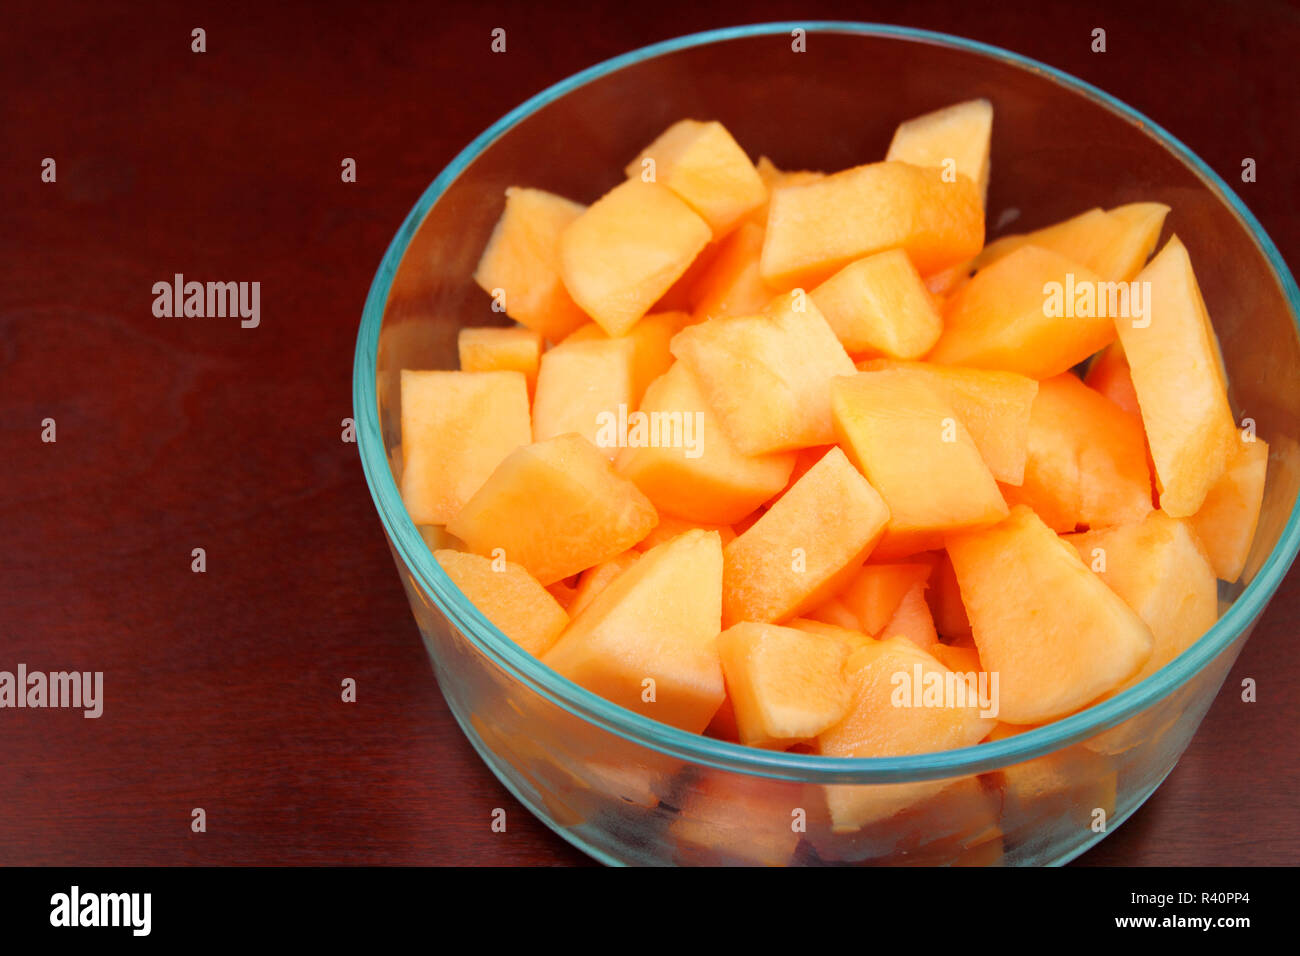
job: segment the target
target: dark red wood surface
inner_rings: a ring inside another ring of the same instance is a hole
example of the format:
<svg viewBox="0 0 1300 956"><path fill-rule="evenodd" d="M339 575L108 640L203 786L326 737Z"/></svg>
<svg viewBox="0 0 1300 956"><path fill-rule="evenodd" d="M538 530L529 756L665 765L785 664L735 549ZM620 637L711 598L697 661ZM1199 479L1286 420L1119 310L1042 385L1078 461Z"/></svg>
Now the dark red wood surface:
<svg viewBox="0 0 1300 956"><path fill-rule="evenodd" d="M340 421L351 414L351 360L361 304L384 247L424 186L476 133L523 99L576 70L647 43L698 29L796 16L900 22L964 35L1022 52L1081 76L1154 117L1234 184L1295 269L1299 264L1300 13L1279 3L795 3L655 2L574 8L534 2L211 6L43 3L6 9L0 44L0 666L105 671L105 716L90 721L71 711L0 711L0 864L574 864L586 859L522 810L487 771L458 732L435 685L361 474L355 445L340 441ZM1293 572L1270 607L1183 761L1148 805L1082 861L1108 864L1279 864L1300 860L1297 620L1300 590ZM156 319L151 285L174 275L262 282L262 326L243 331L235 319ZM1235 690L1244 675L1259 680L1259 702L1243 705ZM489 53L492 28L508 29L508 53ZM1238 182L1242 157L1258 160L1258 182ZM1108 52L1090 52L1091 29L1106 28ZM357 159L358 182L340 182L342 158ZM358 681L358 702L340 702L342 678ZM57 183L40 182L42 158L56 158ZM191 573L191 549L206 548L207 573ZM190 52L192 28L207 30L207 53ZM508 809L507 833L491 832L493 808ZM207 833L191 833L192 808L206 809ZM41 442L41 421L57 420L57 443Z"/></svg>

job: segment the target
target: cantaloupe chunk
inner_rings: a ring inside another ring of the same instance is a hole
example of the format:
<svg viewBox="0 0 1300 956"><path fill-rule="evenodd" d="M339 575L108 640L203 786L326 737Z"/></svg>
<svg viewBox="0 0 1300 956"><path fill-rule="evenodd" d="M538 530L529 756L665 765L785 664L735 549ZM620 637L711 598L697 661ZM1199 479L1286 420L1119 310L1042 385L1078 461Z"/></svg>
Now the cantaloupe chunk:
<svg viewBox="0 0 1300 956"><path fill-rule="evenodd" d="M586 321L586 316L571 297L561 278L560 257L560 236L565 229L583 214L586 207L542 190L513 187L506 190L505 208L480 259L474 275L475 282L502 304L506 315L555 342Z"/></svg>
<svg viewBox="0 0 1300 956"><path fill-rule="evenodd" d="M634 548L638 552L646 551L689 530L696 529L717 532L724 547L738 535L729 525L696 522L668 514L661 514L659 522Z"/></svg>
<svg viewBox="0 0 1300 956"><path fill-rule="evenodd" d="M691 323L691 315L685 312L672 311L647 314L622 336L633 343L632 408L638 407L649 384L669 369L674 361L669 349L670 340L682 328ZM611 338L595 322L588 322L565 338L561 344L598 340Z"/></svg>
<svg viewBox="0 0 1300 956"><path fill-rule="evenodd" d="M923 582L915 585L906 592L891 618L878 634L883 639L901 637L906 638L919 647L928 650L938 643L938 637L929 607L925 597L926 586Z"/></svg>
<svg viewBox="0 0 1300 956"><path fill-rule="evenodd" d="M1268 444L1253 435L1254 441L1242 441L1230 455L1224 472L1210 489L1201 506L1191 520L1197 535L1205 548L1217 577L1228 582L1235 582L1241 577L1254 539L1262 504L1268 464Z"/></svg>
<svg viewBox="0 0 1300 956"><path fill-rule="evenodd" d="M508 637L531 654L539 657L553 645L569 622L569 616L557 601L523 567L508 561L497 562L479 555L450 550L439 550L433 554L445 572L475 606Z"/></svg>
<svg viewBox="0 0 1300 956"><path fill-rule="evenodd" d="M569 580L577 581L577 576L570 576L570 579L563 579L545 586L545 589L567 612L573 603L577 594L576 584L570 584Z"/></svg>
<svg viewBox="0 0 1300 956"><path fill-rule="evenodd" d="M447 524L510 452L532 439L525 375L514 371L478 372L401 370L402 497L412 521L418 524Z"/></svg>
<svg viewBox="0 0 1300 956"><path fill-rule="evenodd" d="M700 523L729 524L744 517L785 486L796 458L792 452L750 457L738 453L706 401L691 371L679 361L649 387L637 416L646 422L646 441L633 448L634 432L629 432L629 446L621 450L616 460L616 470L634 482L660 511Z"/></svg>
<svg viewBox="0 0 1300 956"><path fill-rule="evenodd" d="M1039 380L1059 374L1111 343L1116 335L1106 296L1099 305L1097 291L1104 285L1098 276L1085 266L1039 246L1025 245L977 273L946 305L944 332L927 359L933 363L1013 371Z"/></svg>
<svg viewBox="0 0 1300 956"><path fill-rule="evenodd" d="M926 648L934 657L955 673L966 674L978 674L983 668L976 648L941 643L937 642Z"/></svg>
<svg viewBox="0 0 1300 956"><path fill-rule="evenodd" d="M855 355L872 354L907 359L917 358L927 352L939 338L943 323L919 274L903 250L892 249L854 261L812 290L811 297L846 350Z"/></svg>
<svg viewBox="0 0 1300 956"><path fill-rule="evenodd" d="M782 171L767 156L760 156L755 168L767 189L767 197L762 205L749 214L748 221L765 228L767 220L771 193L781 187L802 185L822 179L827 175L821 171L801 170Z"/></svg>
<svg viewBox="0 0 1300 956"><path fill-rule="evenodd" d="M639 559L641 552L634 550L629 550L585 570L580 574L577 587L572 600L567 609L570 615L575 617L583 611L603 589L624 571L631 567Z"/></svg>
<svg viewBox="0 0 1300 956"><path fill-rule="evenodd" d="M633 483L615 473L606 458L587 440L571 433L518 448L507 456L448 525L448 530L465 542L470 551L490 557L498 547L506 559L520 564L546 586L623 552L645 537L658 520L654 507Z"/></svg>
<svg viewBox="0 0 1300 956"><path fill-rule="evenodd" d="M833 442L827 381L833 376L853 373L853 363L810 298L796 294L780 298L763 316L722 317L685 328L671 341L672 352L694 375L706 399L739 453L759 455Z"/></svg>
<svg viewBox="0 0 1300 956"><path fill-rule="evenodd" d="M557 672L605 698L654 719L697 733L705 730L725 695L716 641L719 632L722 579L722 550L718 534L695 530L650 550L607 586L573 622L542 660Z"/></svg>
<svg viewBox="0 0 1300 956"><path fill-rule="evenodd" d="M674 799L681 806L667 830L667 839L675 849L674 861L681 864L711 866L785 866L791 863L799 844L801 831L795 827L796 813L807 802L799 785L795 783L701 767L698 773Z"/></svg>
<svg viewBox="0 0 1300 956"><path fill-rule="evenodd" d="M989 733L996 721L980 715L980 705L968 685L928 653L904 638L875 642L852 653L844 667L853 697L846 717L818 737L817 750L824 755L854 757L894 756L941 751L975 745ZM949 781L937 780L881 786L829 785L826 792L834 831L852 830L888 817L941 791ZM915 705L917 697L932 682L944 690L937 706Z"/></svg>
<svg viewBox="0 0 1300 956"><path fill-rule="evenodd" d="M756 522L726 547L723 604L724 627L744 621L780 623L821 602L839 588L876 543L890 515L882 499L838 448L833 448Z"/></svg>
<svg viewBox="0 0 1300 956"><path fill-rule="evenodd" d="M1034 379L1011 372L992 371L920 362L909 362L876 359L858 363L859 370L897 369L921 377L944 396L967 429L994 477L1001 482L1018 486L1022 481L1028 448L1030 414L1039 385Z"/></svg>
<svg viewBox="0 0 1300 956"><path fill-rule="evenodd" d="M1161 508L1174 517L1194 515L1225 468L1237 437L1220 367L1218 345L1185 247L1175 235L1139 275L1137 283L1149 283L1148 315L1139 321L1118 319L1115 323L1127 358L1155 468Z"/></svg>
<svg viewBox="0 0 1300 956"><path fill-rule="evenodd" d="M846 646L850 653L871 643L874 639L860 631L859 625L843 626L817 619L807 618L794 618L785 625L790 628L838 640Z"/></svg>
<svg viewBox="0 0 1300 956"><path fill-rule="evenodd" d="M881 560L940 547L944 536L956 530L992 524L1006 515L1006 506L990 471L954 409L937 391L913 374L886 369L833 380L830 387L835 430L843 449L886 501L891 515L888 530L875 555Z"/></svg>
<svg viewBox="0 0 1300 956"><path fill-rule="evenodd" d="M1007 502L1028 504L1057 533L1136 522L1152 510L1152 488L1141 421L1082 383L1072 372L1041 381L1031 414L1028 457L1022 485L1002 488Z"/></svg>
<svg viewBox="0 0 1300 956"><path fill-rule="evenodd" d="M734 710L730 697L726 696L703 733L708 736L736 743L740 742L739 732Z"/></svg>
<svg viewBox="0 0 1300 956"><path fill-rule="evenodd" d="M766 186L745 152L721 123L686 119L676 122L650 144L625 169L625 174L634 179L649 178L653 167L653 180L669 188L691 206L709 225L715 238L724 236L743 218L767 200Z"/></svg>
<svg viewBox="0 0 1300 956"><path fill-rule="evenodd" d="M952 105L905 121L897 127L886 157L887 161L899 161L925 167L950 167L957 173L965 175L978 186L982 202L986 196L990 166L989 161L993 116L993 106L987 99L975 99Z"/></svg>
<svg viewBox="0 0 1300 956"><path fill-rule="evenodd" d="M665 186L633 179L620 184L591 206L565 229L560 237L560 272L572 299L610 335L621 335L634 325L683 274L711 238L709 227L683 200Z"/></svg>
<svg viewBox="0 0 1300 956"><path fill-rule="evenodd" d="M1093 358L1088 367L1083 383L1104 396L1128 413L1140 416L1140 411L1127 360L1124 355L1122 344L1117 340Z"/></svg>
<svg viewBox="0 0 1300 956"><path fill-rule="evenodd" d="M804 185L779 188L771 196L761 268L764 280L775 288L810 287L826 279L852 261L893 248L903 249L922 275L937 271L976 255L983 243L984 219L979 187L969 178L959 174L954 182L945 182L942 169L917 167L906 163L884 162L852 168Z"/></svg>
<svg viewBox="0 0 1300 956"><path fill-rule="evenodd" d="M751 315L760 312L774 294L762 280L759 265L765 232L761 226L746 222L725 238L708 268L697 278L691 290L692 316L695 321L726 315Z"/></svg>
<svg viewBox="0 0 1300 956"><path fill-rule="evenodd" d="M1106 211L1094 208L1062 222L1025 234L1008 235L988 244L971 265L976 269L982 269L1025 245L1033 245L1056 252L1087 267L1105 280L1127 282L1135 277L1155 249L1169 207L1158 203L1133 203Z"/></svg>
<svg viewBox="0 0 1300 956"><path fill-rule="evenodd" d="M812 621L855 631L861 630L862 626L857 617L842 603L836 598L831 598L805 612L806 618Z"/></svg>
<svg viewBox="0 0 1300 956"><path fill-rule="evenodd" d="M489 371L518 371L524 375L530 397L535 386L542 348L542 335L526 327L499 328L495 327L466 327L458 331L458 353L460 370L468 372Z"/></svg>
<svg viewBox="0 0 1300 956"><path fill-rule="evenodd" d="M930 578L933 568L932 562L916 561L907 563L868 563L862 566L839 594L838 601L853 614L864 632L873 636L879 636L898 610L905 596L916 586L924 587Z"/></svg>
<svg viewBox="0 0 1300 956"><path fill-rule="evenodd" d="M1017 724L1035 724L1064 716L1097 699L1136 673L1152 653L1153 639L1147 624L1084 564L1073 547L1059 539L1027 506L1019 505L996 527L951 536L947 545L983 665L989 673L999 673L1000 719Z"/></svg>
<svg viewBox="0 0 1300 956"><path fill-rule="evenodd" d="M802 630L761 623L743 622L726 629L718 636L718 647L729 696L734 708L741 742L751 746L782 749L813 738L843 718L850 703L850 692L842 671L850 650L845 642Z"/></svg>
<svg viewBox="0 0 1300 956"><path fill-rule="evenodd" d="M1201 637L1218 619L1217 583L1214 571L1188 520L1172 518L1160 511L1152 511L1143 521L1066 537L1078 551L1083 561L1144 620L1154 637L1152 653L1139 671L1112 691L1112 695L1130 687L1164 667Z"/></svg>
<svg viewBox="0 0 1300 956"><path fill-rule="evenodd" d="M606 338L589 341L566 342L549 349L541 358L533 405L533 439L539 441L569 433L581 434L612 461L620 451L618 422L633 409L636 344L628 337Z"/></svg>

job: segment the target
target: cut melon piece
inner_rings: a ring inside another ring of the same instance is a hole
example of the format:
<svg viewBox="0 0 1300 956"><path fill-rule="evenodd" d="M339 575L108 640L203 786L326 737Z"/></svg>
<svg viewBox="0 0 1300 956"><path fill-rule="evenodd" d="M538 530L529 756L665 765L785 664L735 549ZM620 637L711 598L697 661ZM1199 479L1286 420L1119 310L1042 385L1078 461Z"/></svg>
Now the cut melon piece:
<svg viewBox="0 0 1300 956"><path fill-rule="evenodd" d="M1158 203L1133 203L1106 211L1095 208L1064 221L1026 234L1008 235L988 244L972 264L977 269L984 268L1025 245L1033 245L1056 252L1087 267L1105 280L1127 282L1135 277L1155 249L1169 207Z"/></svg>
<svg viewBox="0 0 1300 956"><path fill-rule="evenodd" d="M729 696L733 705L741 742L750 746L783 749L797 743L808 741L838 722L845 714L850 702L849 688L842 672L850 651L846 642L801 630L768 624L746 622L733 625L718 636L718 647Z"/></svg>
<svg viewBox="0 0 1300 956"><path fill-rule="evenodd" d="M854 615L863 631L873 636L879 636L899 609L905 596L917 586L924 588L934 568L930 562L918 561L910 563L870 563L863 565L837 597L839 602Z"/></svg>
<svg viewBox="0 0 1300 956"><path fill-rule="evenodd" d="M1252 435L1253 441L1242 441L1229 457L1224 473L1209 490L1202 505L1191 520L1196 533L1206 550L1217 577L1228 582L1235 582L1241 577L1254 539L1261 510L1268 464L1268 444Z"/></svg>
<svg viewBox="0 0 1300 956"><path fill-rule="evenodd" d="M943 323L921 278L905 252L893 249L852 262L811 291L811 297L846 350L854 354L872 354L908 359L916 358L927 352L939 338Z"/></svg>
<svg viewBox="0 0 1300 956"><path fill-rule="evenodd" d="M1145 621L1154 637L1152 654L1136 674L1112 691L1112 695L1130 687L1161 669L1194 643L1214 624L1218 616L1217 582L1214 571L1189 522L1155 510L1140 522L1067 537L1085 563Z"/></svg>
<svg viewBox="0 0 1300 956"><path fill-rule="evenodd" d="M738 535L730 526L695 522L667 514L662 514L659 521L646 537L635 545L635 551L643 552L692 529L699 529L718 533L724 547Z"/></svg>
<svg viewBox="0 0 1300 956"><path fill-rule="evenodd" d="M505 208L477 265L473 280L494 298L508 316L553 341L557 341L586 321L587 317L571 297L561 278L560 257L560 237L564 230L583 214L585 207L542 190L513 187L506 190Z"/></svg>
<svg viewBox="0 0 1300 956"><path fill-rule="evenodd" d="M891 618L878 634L881 639L904 637L920 648L928 650L938 643L938 637L929 607L925 597L926 586L923 582L911 587L903 597Z"/></svg>
<svg viewBox="0 0 1300 956"><path fill-rule="evenodd" d="M763 227L751 223L744 223L724 240L708 268L698 277L691 290L692 314L694 321L700 321L717 316L757 314L771 300L773 292L761 279L759 264L764 238Z"/></svg>
<svg viewBox="0 0 1300 956"><path fill-rule="evenodd" d="M1090 269L1055 252L1026 244L978 273L946 303L944 332L927 359L933 363L1013 371L1039 380L1062 373L1114 341L1116 334L1108 297L1099 293L1106 284Z"/></svg>
<svg viewBox="0 0 1300 956"><path fill-rule="evenodd" d="M800 614L833 594L856 569L878 539L889 517L884 501L837 447L833 448L758 520L725 549L723 611L724 627L744 621L778 623Z"/></svg>
<svg viewBox="0 0 1300 956"><path fill-rule="evenodd" d="M575 617L583 611L603 589L624 571L631 567L639 559L641 552L634 550L629 550L601 563L584 570L579 577L577 588L567 609L571 617Z"/></svg>
<svg viewBox="0 0 1300 956"><path fill-rule="evenodd" d="M903 556L939 547L946 533L991 524L1006 516L1007 509L998 487L966 428L950 404L926 382L909 373L886 369L833 380L830 387L835 428L840 444L887 503L890 513L889 528L875 555L879 559Z"/></svg>
<svg viewBox="0 0 1300 956"><path fill-rule="evenodd" d="M1150 283L1146 317L1140 321L1115 320L1128 362L1155 468L1161 508L1175 518L1196 514L1210 489L1221 476L1236 445L1236 431L1220 367L1218 345L1185 247L1175 235L1139 275L1138 283Z"/></svg>
<svg viewBox="0 0 1300 956"><path fill-rule="evenodd" d="M688 312L654 312L643 317L622 337L633 342L634 353L632 375L632 409L638 407L648 386L671 366L674 360L669 350L669 343L674 335L692 321ZM608 335L595 322L588 322L563 340L562 344L609 339Z"/></svg>
<svg viewBox="0 0 1300 956"><path fill-rule="evenodd" d="M482 556L450 550L440 550L433 554L445 572L475 606L508 637L534 656L540 656L554 644L570 621L564 609L523 567L508 561L495 562Z"/></svg>
<svg viewBox="0 0 1300 956"><path fill-rule="evenodd" d="M832 598L805 612L807 618L816 622L856 631L861 630L862 626L858 618L839 599Z"/></svg>
<svg viewBox="0 0 1300 956"><path fill-rule="evenodd" d="M1117 340L1093 358L1088 367L1084 383L1130 414L1140 416L1140 411L1127 360L1123 352L1122 344Z"/></svg>
<svg viewBox="0 0 1300 956"><path fill-rule="evenodd" d="M678 361L648 389L634 422L644 425L645 441L632 429L628 434L628 445L616 458L616 470L634 482L660 511L700 523L727 524L740 520L785 486L796 459L793 452L751 457L739 454L706 401L691 371Z"/></svg>
<svg viewBox="0 0 1300 956"><path fill-rule="evenodd" d="M492 371L518 371L524 375L530 397L534 391L542 349L542 334L525 327L499 328L493 327L461 328L458 334L458 353L460 370L467 372Z"/></svg>
<svg viewBox="0 0 1300 956"><path fill-rule="evenodd" d="M961 596L960 590L950 558L944 550L939 558L930 579L929 597L936 627L940 635L951 642L960 639L970 641L972 631Z"/></svg>
<svg viewBox="0 0 1300 956"><path fill-rule="evenodd" d="M571 433L519 448L508 455L448 525L448 531L463 540L471 551L491 557L500 548L505 558L524 567L546 586L624 552L646 536L658 520L654 507L633 483L615 473L606 458L587 440Z"/></svg>
<svg viewBox="0 0 1300 956"><path fill-rule="evenodd" d="M989 161L993 116L993 106L987 99L975 99L952 105L905 121L897 127L885 160L906 162L917 166L947 168L969 178L978 186L981 200L986 197L989 174Z"/></svg>
<svg viewBox="0 0 1300 956"><path fill-rule="evenodd" d="M928 653L904 638L875 642L852 653L845 667L853 698L846 717L818 737L817 750L826 756L879 757L935 752L975 745L989 733L996 721L981 715L977 696L965 682ZM853 830L890 816L941 791L949 781L938 780L886 785L829 785L826 790L834 831ZM944 689L936 705L926 706L923 692L927 686Z"/></svg>
<svg viewBox="0 0 1300 956"><path fill-rule="evenodd" d="M542 660L562 675L603 697L653 719L699 734L707 727L725 695L716 641L719 632L722 579L722 550L718 534L695 529L646 552L630 568L605 587L573 622Z"/></svg>
<svg viewBox="0 0 1300 956"><path fill-rule="evenodd" d="M1140 617L1084 564L1073 547L1063 541L1026 506L1017 505L1006 520L994 527L953 536L947 544L981 660L988 672L999 674L1000 719L1017 724L1035 724L1062 717L1092 702L1134 675L1151 655L1153 634Z"/></svg>
<svg viewBox="0 0 1300 956"><path fill-rule="evenodd" d="M1003 489L1007 502L1028 504L1054 531L1065 532L1106 527L1140 520L1152 510L1152 487L1141 420L1089 388L1070 372L1041 382L1031 415L1028 458L1022 485Z"/></svg>
<svg viewBox="0 0 1300 956"><path fill-rule="evenodd" d="M573 299L610 335L621 335L629 329L668 291L710 240L709 226L682 200L665 186L636 179L623 182L597 201L567 227L560 237L560 265L564 283Z"/></svg>
<svg viewBox="0 0 1300 956"><path fill-rule="evenodd" d="M961 646L941 643L936 643L926 648L934 657L955 673L970 675L983 671L977 648Z"/></svg>
<svg viewBox="0 0 1300 956"><path fill-rule="evenodd" d="M843 643L848 649L850 653L873 642L873 638L861 632L856 622L851 626L843 626L817 619L807 618L794 618L785 625L794 629L835 639Z"/></svg>
<svg viewBox="0 0 1300 956"><path fill-rule="evenodd" d="M882 162L849 169L804 185L779 188L771 196L761 268L764 280L775 288L810 287L822 282L852 261L894 248L903 249L922 275L932 273L975 256L983 244L984 219L979 187L969 178L959 174L954 182L944 182L944 171L895 162Z"/></svg>
<svg viewBox="0 0 1300 956"><path fill-rule="evenodd" d="M859 370L897 369L921 377L946 399L969 432L995 479L1016 486L1022 482L1028 447L1030 414L1039 385L1034 379L1011 372L991 371L919 362L906 362L877 359L858 363Z"/></svg>
<svg viewBox="0 0 1300 956"><path fill-rule="evenodd" d="M778 299L764 315L718 318L683 329L671 342L672 353L693 373L705 397L737 450L744 455L760 455L833 442L827 381L834 376L853 373L853 364L815 304L805 295L795 293Z"/></svg>
<svg viewBox="0 0 1300 956"><path fill-rule="evenodd" d="M452 519L507 455L532 438L525 375L514 371L478 372L401 370L402 497L412 521L418 524L446 524Z"/></svg>
<svg viewBox="0 0 1300 956"><path fill-rule="evenodd" d="M724 236L743 218L767 201L767 187L745 152L721 123L686 119L676 122L650 144L625 169L625 174L635 180L648 179L669 187L708 223L714 237Z"/></svg>
<svg viewBox="0 0 1300 956"><path fill-rule="evenodd" d="M799 845L800 832L795 826L796 812L807 802L798 783L701 767L698 773L673 799L680 807L667 830L666 842L675 848L674 859L677 863L700 866L761 866L776 867L790 865Z"/></svg>
<svg viewBox="0 0 1300 956"><path fill-rule="evenodd" d="M740 742L739 733L734 710L730 697L726 696L704 732L708 736L736 743Z"/></svg>
<svg viewBox="0 0 1300 956"><path fill-rule="evenodd" d="M781 171L767 156L761 156L756 164L756 169L768 192L765 202L748 215L748 221L765 228L767 220L771 195L774 190L788 186L802 185L825 178L825 172L805 170Z"/></svg>
<svg viewBox="0 0 1300 956"><path fill-rule="evenodd" d="M588 341L566 342L547 351L541 359L533 405L533 439L540 442L566 433L576 433L588 440L612 461L619 452L618 422L627 416L633 406L636 353L635 343L628 337L606 338Z"/></svg>

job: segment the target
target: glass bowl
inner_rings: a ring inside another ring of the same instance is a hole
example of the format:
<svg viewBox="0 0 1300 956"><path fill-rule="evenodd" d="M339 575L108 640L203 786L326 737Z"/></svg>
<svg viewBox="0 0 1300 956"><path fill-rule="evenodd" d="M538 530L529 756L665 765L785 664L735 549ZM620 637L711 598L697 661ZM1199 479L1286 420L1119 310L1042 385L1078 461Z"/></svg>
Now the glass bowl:
<svg viewBox="0 0 1300 956"><path fill-rule="evenodd" d="M609 864L1060 864L1082 852L1133 813L1175 766L1300 544L1296 503L1300 472L1300 338L1297 333L1300 293L1274 245L1245 206L1211 169L1159 126L1101 91L1050 67L990 46L942 34L871 24L806 22L746 26L681 37L601 63L538 94L492 125L437 176L405 219L378 268L364 308L353 370L355 416L365 474L442 692L469 740L508 789L556 832L595 858ZM468 601L431 556L438 532L414 526L400 499L399 370L456 367L458 329L503 321L470 277L511 184L533 185L588 203L620 181L624 164L671 122L684 117L721 120L752 155L767 154L782 169L836 169L883 158L897 121L973 96L989 98L995 106L989 236L1045 225L1092 207L1152 199L1173 207L1165 231L1176 230L1189 249L1221 342L1236 416L1253 418L1272 450L1255 547L1239 584L1221 586L1218 624L1176 660L1132 689L1051 725L971 748L906 757L849 759L756 750L672 728L609 703L554 673L511 642ZM848 801L862 810L853 830L834 827L827 801ZM795 52L794 30L806 30L806 52Z"/></svg>

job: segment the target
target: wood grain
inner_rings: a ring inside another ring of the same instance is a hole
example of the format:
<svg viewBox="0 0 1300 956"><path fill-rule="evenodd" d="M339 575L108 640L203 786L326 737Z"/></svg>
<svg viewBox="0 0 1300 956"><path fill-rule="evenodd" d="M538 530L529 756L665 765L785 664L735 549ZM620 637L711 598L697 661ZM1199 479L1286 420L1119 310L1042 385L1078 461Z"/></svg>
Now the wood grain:
<svg viewBox="0 0 1300 956"><path fill-rule="evenodd" d="M444 164L490 122L549 83L615 54L690 30L788 17L788 3L661 2L559 10L549 4L237 5L188 12L169 5L40 3L8 14L0 45L3 200L0 211L0 667L104 670L107 712L97 721L64 710L0 712L0 864L580 864L586 859L517 806L464 742L435 686L351 445L340 440L341 420L351 414L351 362L360 307L381 254L415 198ZM1258 182L1237 187L1294 268L1300 252L1296 154L1300 13L1285 4L857 3L805 4L802 16L905 22L1006 46L1081 76L1156 118L1234 184L1244 155L1258 160ZM1277 864L1299 859L1296 637L1300 587L1289 575L1181 764L1143 810L1080 862L1096 864ZM150 287L174 274L262 282L262 326L244 331L234 319L157 319ZM1234 691L1243 675L1259 680L1259 703L1242 704ZM508 54L489 53L490 30L508 28ZM358 680L357 704L339 702L342 678ZM1108 53L1089 52L1091 29L1107 29ZM207 30L207 53L190 53L191 28ZM340 182L342 158L357 159L358 182ZM57 183L40 182L40 161L57 159ZM489 829L493 808L508 809L507 833ZM206 809L207 833L190 832L192 808ZM194 547L206 548L207 572L190 572ZM45 417L57 420L57 443L39 440Z"/></svg>

